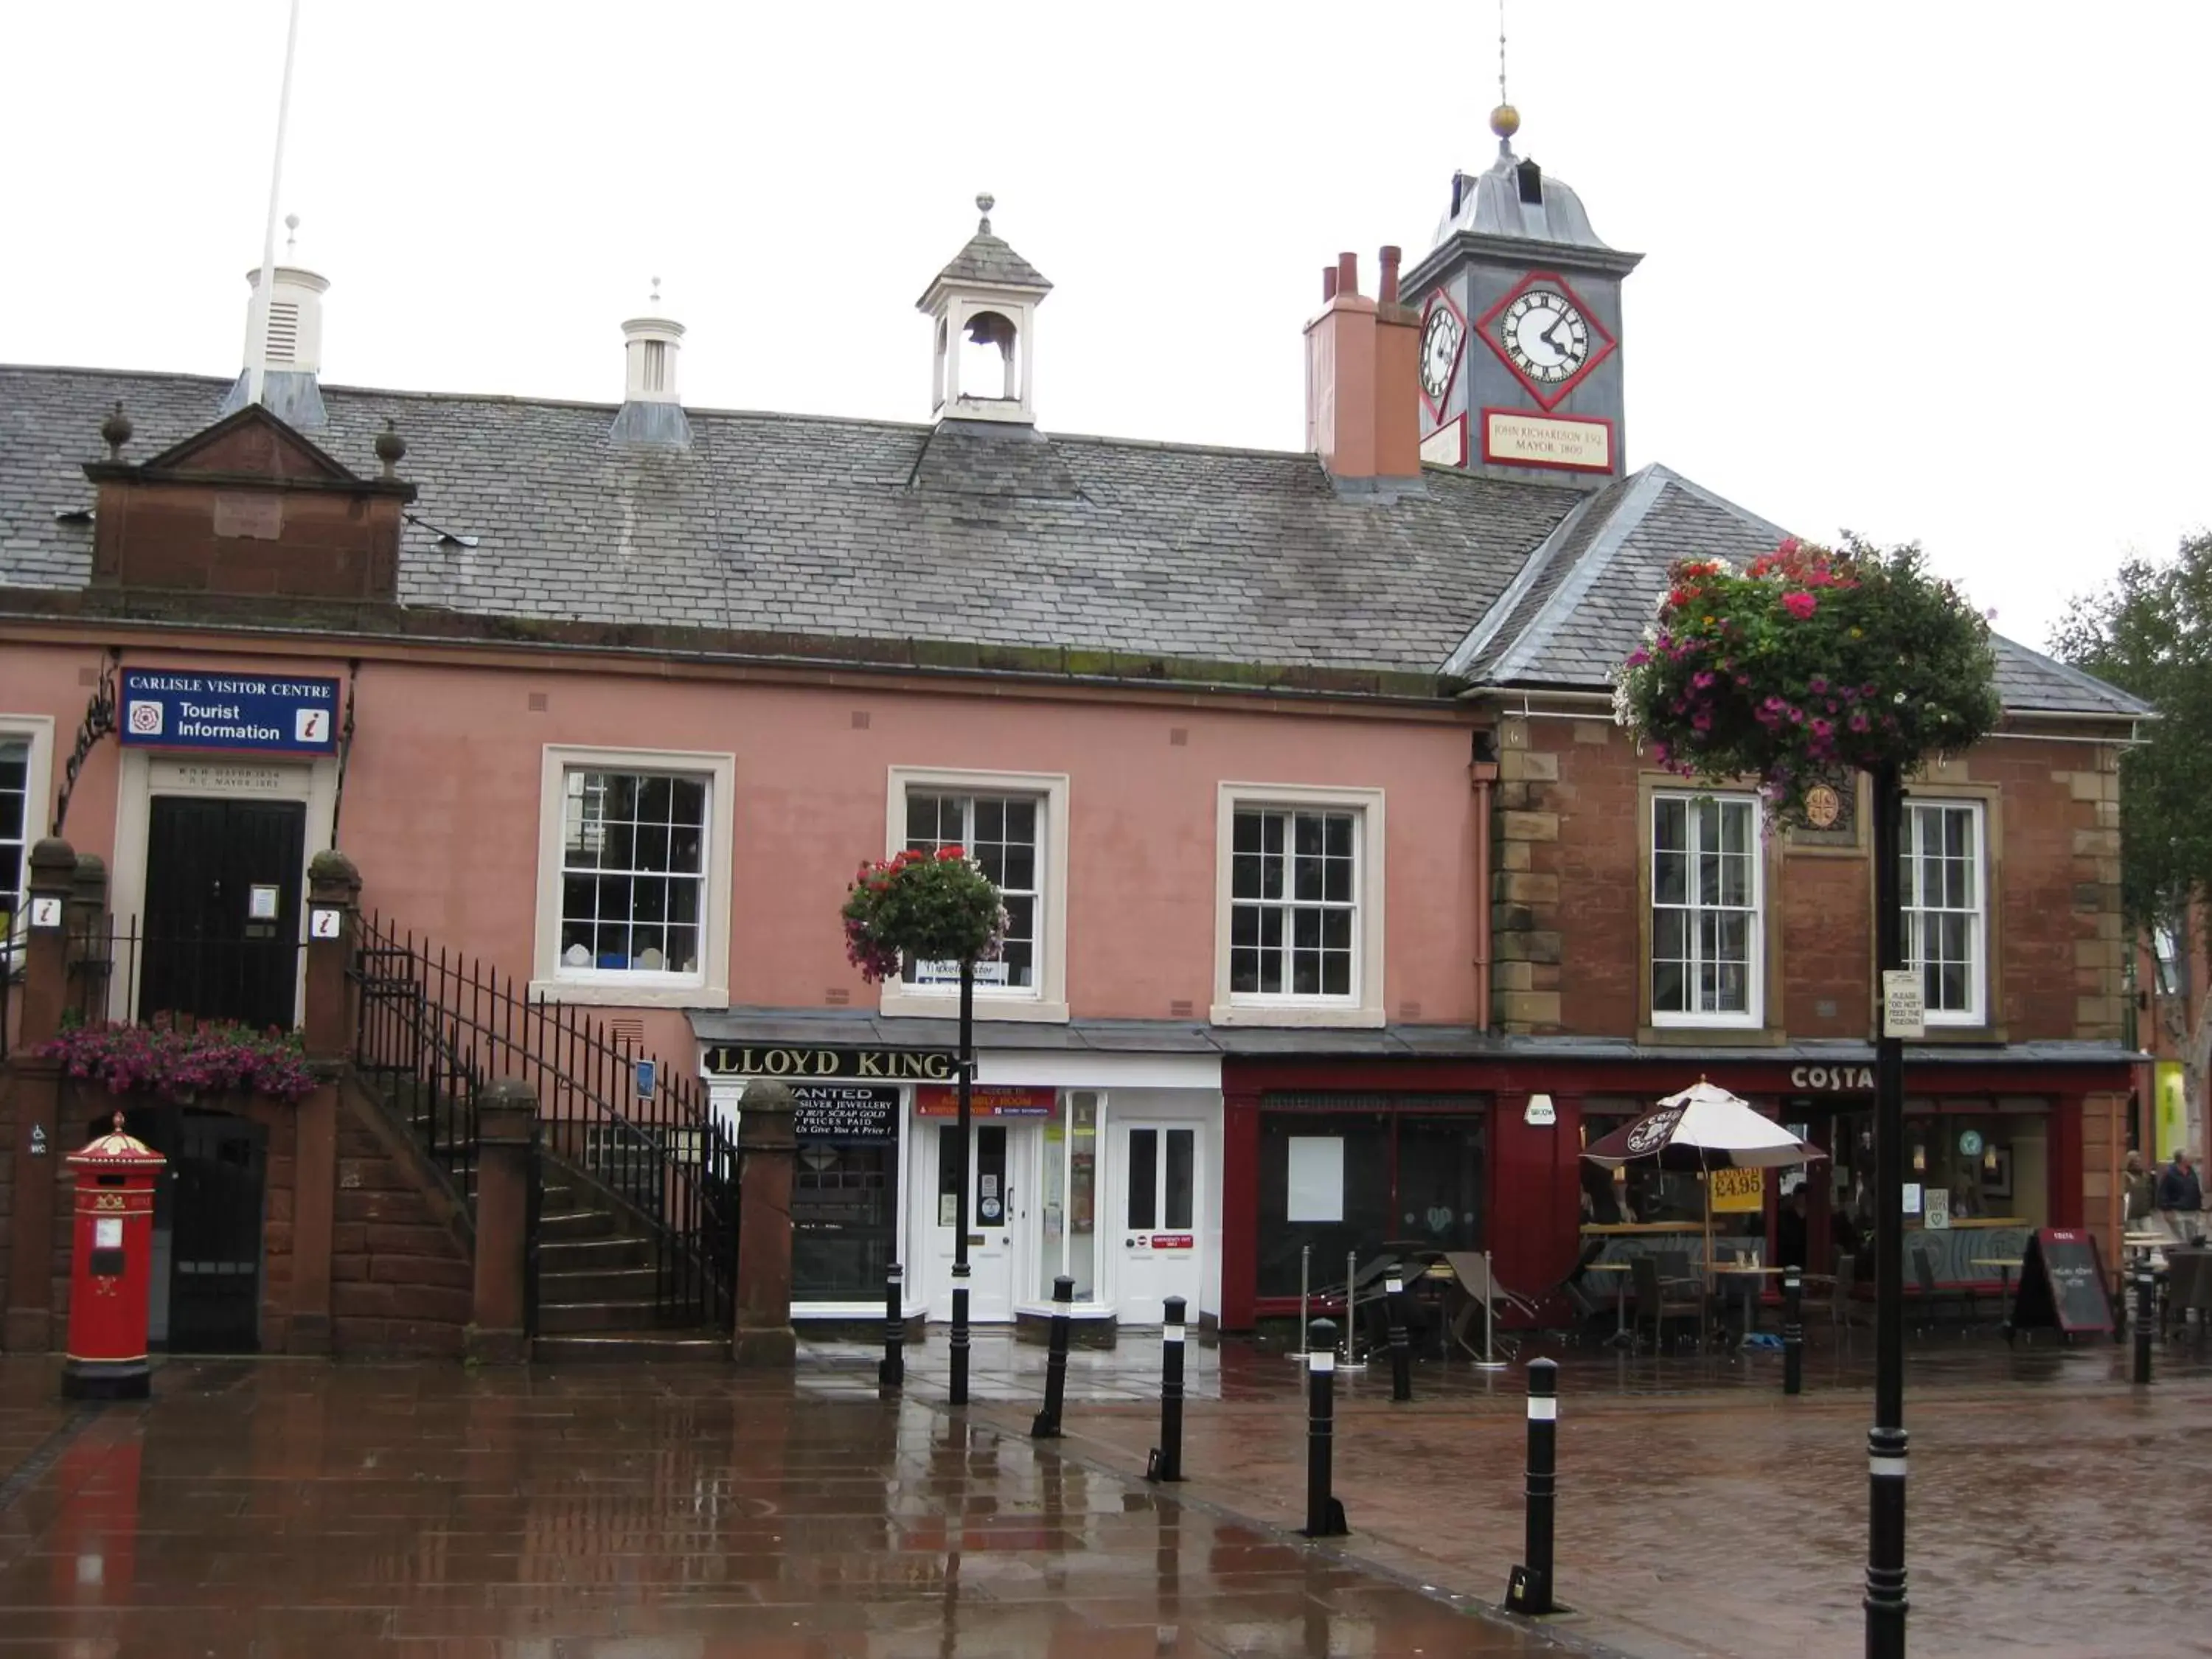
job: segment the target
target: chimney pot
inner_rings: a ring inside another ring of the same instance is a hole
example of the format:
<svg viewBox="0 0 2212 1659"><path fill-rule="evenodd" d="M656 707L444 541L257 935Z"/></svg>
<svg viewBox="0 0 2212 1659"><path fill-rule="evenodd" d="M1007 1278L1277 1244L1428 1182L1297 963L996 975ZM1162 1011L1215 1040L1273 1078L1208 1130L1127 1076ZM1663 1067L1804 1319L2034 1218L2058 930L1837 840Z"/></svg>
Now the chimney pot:
<svg viewBox="0 0 2212 1659"><path fill-rule="evenodd" d="M1340 295L1355 296L1359 294L1356 253L1349 252L1340 252L1338 259L1338 292Z"/></svg>
<svg viewBox="0 0 2212 1659"><path fill-rule="evenodd" d="M1380 271L1379 299L1382 303L1396 304L1399 299L1399 275L1402 253L1400 246L1386 245L1381 248L1379 256Z"/></svg>
<svg viewBox="0 0 2212 1659"><path fill-rule="evenodd" d="M1338 292L1338 274L1334 266L1325 266L1322 274L1322 300L1325 304L1334 300Z"/></svg>

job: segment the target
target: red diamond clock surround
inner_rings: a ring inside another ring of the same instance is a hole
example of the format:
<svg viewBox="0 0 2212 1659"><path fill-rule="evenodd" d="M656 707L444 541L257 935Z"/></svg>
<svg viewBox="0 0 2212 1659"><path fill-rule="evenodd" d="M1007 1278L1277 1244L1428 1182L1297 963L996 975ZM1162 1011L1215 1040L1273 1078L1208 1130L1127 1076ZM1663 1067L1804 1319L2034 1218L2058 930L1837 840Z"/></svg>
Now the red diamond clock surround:
<svg viewBox="0 0 2212 1659"><path fill-rule="evenodd" d="M1562 275L1547 271L1531 271L1484 314L1474 325L1477 332L1544 410L1554 410L1617 348L1614 337Z"/></svg>

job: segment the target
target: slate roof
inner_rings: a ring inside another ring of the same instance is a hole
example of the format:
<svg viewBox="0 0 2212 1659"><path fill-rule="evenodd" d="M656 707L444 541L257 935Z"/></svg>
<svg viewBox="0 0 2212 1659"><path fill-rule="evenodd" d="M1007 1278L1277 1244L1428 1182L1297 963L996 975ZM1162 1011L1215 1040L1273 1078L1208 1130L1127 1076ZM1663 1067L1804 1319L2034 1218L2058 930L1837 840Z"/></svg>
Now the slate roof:
<svg viewBox="0 0 2212 1659"><path fill-rule="evenodd" d="M1158 656L1223 664L1437 675L1506 687L1599 689L1639 637L1674 560L1696 552L1747 562L1783 538L1781 528L1655 465L1597 493L1426 469L1418 488L1340 496L1312 455L1042 434L999 422L904 423L693 409L688 449L612 442L614 405L371 391L323 387L329 422L308 435L364 477L376 473L372 440L390 418L410 446L400 475L419 487L400 552L400 603L482 617ZM82 465L101 455L100 418L119 398L137 428L125 459L143 460L215 422L230 382L196 376L0 366L0 586L77 588L88 581L94 493ZM2134 699L2014 642L1998 642L1998 685L2008 708L2130 718L2148 711Z"/></svg>
<svg viewBox="0 0 2212 1659"><path fill-rule="evenodd" d="M330 422L312 440L356 471L374 475L373 436L390 417L410 445L399 472L420 489L401 552L401 601L482 615L1054 648L1074 647L1231 663L1393 671L1431 675L1579 495L1571 490L1431 472L1423 489L1388 498L1340 498L1312 456L1036 434L997 423L922 425L692 410L688 450L611 444L613 406L323 388ZM142 460L213 422L228 382L188 376L0 367L0 585L82 587L88 577L92 527L54 516L94 502L81 464L100 455L100 417L119 398L137 428L125 459Z"/></svg>
<svg viewBox="0 0 2212 1659"><path fill-rule="evenodd" d="M1494 611L1472 629L1446 662L1447 672L1485 684L1599 690L1609 687L1612 669L1640 641L1674 562L1692 556L1720 556L1741 566L1770 550L1789 532L1656 464L1610 486L1568 516L1535 552ZM1997 689L2008 710L2136 717L2149 714L2148 705L2081 672L1999 635L1995 639Z"/></svg>
<svg viewBox="0 0 2212 1659"><path fill-rule="evenodd" d="M987 219L984 226L939 273L920 302L926 309L929 296L940 286L950 283L1032 289L1041 294L1048 291L1053 284L1004 240L989 232Z"/></svg>

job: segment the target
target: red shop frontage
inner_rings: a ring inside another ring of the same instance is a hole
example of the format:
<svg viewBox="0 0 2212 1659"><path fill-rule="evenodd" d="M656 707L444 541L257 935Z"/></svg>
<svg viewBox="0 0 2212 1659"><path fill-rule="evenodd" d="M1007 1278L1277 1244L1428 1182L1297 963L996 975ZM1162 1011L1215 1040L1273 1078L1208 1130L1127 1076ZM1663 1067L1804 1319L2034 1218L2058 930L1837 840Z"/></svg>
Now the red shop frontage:
<svg viewBox="0 0 2212 1659"><path fill-rule="evenodd" d="M1228 1057L1224 1068L1223 1328L1236 1331L1297 1314L1301 1258L1310 1246L1315 1284L1340 1283L1347 1253L1364 1260L1390 1247L1489 1251L1500 1283L1536 1298L1571 1273L1582 1254L1701 1227L1707 1198L1697 1178L1632 1170L1618 1177L1582 1162L1581 1148L1702 1076L1730 1090L1829 1152L1829 1161L1716 1199L1717 1229L1826 1273L1865 1255L1872 1205L1872 1054L1866 1048L1832 1044L1741 1054L1626 1052L1626 1046L1519 1041L1510 1054L1465 1058ZM1939 1284L1996 1283L1975 1261L2016 1248L2035 1226L2086 1226L2099 1231L2112 1261L2119 1219L2112 1172L2124 1142L2130 1057L2108 1045L2051 1043L2014 1048L1908 1052L1905 1113L1908 1231Z"/></svg>

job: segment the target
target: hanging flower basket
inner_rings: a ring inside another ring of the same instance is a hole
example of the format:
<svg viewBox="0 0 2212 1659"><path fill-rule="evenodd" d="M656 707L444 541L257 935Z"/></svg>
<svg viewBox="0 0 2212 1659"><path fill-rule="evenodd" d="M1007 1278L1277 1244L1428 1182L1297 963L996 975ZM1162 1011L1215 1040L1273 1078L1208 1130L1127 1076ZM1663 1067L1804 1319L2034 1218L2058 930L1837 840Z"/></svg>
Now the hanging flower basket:
<svg viewBox="0 0 2212 1659"><path fill-rule="evenodd" d="M143 1093L180 1102L246 1092L295 1103L313 1092L318 1085L297 1033L259 1032L237 1024L211 1023L188 1026L94 1024L66 1030L36 1049L38 1057L59 1060L70 1079L93 1083L116 1095Z"/></svg>
<svg viewBox="0 0 2212 1659"><path fill-rule="evenodd" d="M960 847L945 847L933 853L903 851L887 860L861 863L842 911L849 959L871 983L897 977L904 963L990 961L999 957L1010 921L998 889Z"/></svg>
<svg viewBox="0 0 2212 1659"><path fill-rule="evenodd" d="M1807 793L1852 770L1907 772L1929 757L1960 752L1995 728L2001 714L1987 620L1950 583L1930 575L1917 547L1884 552L1855 541L1836 550L1790 539L1741 572L1717 559L1679 561L1644 642L1616 671L1615 714L1660 767L1711 784L1756 778L1777 820L1802 823Z"/></svg>

